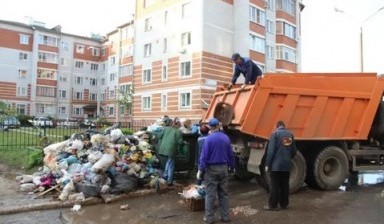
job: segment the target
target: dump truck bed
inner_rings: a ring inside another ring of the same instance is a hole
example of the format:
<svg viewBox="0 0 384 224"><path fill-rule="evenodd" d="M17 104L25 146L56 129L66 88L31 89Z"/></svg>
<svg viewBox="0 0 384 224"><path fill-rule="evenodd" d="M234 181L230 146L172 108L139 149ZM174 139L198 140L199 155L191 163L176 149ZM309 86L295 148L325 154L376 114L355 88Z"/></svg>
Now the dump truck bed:
<svg viewBox="0 0 384 224"><path fill-rule="evenodd" d="M233 128L250 135L262 138L268 139L275 126L276 121L283 120L287 126L294 134L296 139L308 140L355 139L367 139L375 114L382 99L384 87L384 79L377 76L373 73L309 73L299 74L267 74L262 78L258 79L255 85L247 86L244 90L236 89L229 91L216 92L213 97L204 119L205 120L215 116ZM219 110L224 105L228 111ZM232 115L228 118L228 113Z"/></svg>

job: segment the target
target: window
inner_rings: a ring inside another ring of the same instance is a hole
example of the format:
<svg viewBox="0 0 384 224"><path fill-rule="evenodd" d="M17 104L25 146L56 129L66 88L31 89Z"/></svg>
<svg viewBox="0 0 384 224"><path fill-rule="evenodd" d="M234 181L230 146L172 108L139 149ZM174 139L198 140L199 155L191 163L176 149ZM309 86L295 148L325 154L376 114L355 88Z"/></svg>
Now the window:
<svg viewBox="0 0 384 224"><path fill-rule="evenodd" d="M19 78L24 79L27 77L27 70L19 70L18 75Z"/></svg>
<svg viewBox="0 0 384 224"><path fill-rule="evenodd" d="M142 111L150 111L151 109L151 97L149 96L143 96L142 99Z"/></svg>
<svg viewBox="0 0 384 224"><path fill-rule="evenodd" d="M37 78L48 79L55 79L56 77L57 72L56 70L42 69L39 68L37 71Z"/></svg>
<svg viewBox="0 0 384 224"><path fill-rule="evenodd" d="M56 97L56 89L51 87L39 86L37 86L36 89L36 94L37 96L50 97Z"/></svg>
<svg viewBox="0 0 384 224"><path fill-rule="evenodd" d="M145 24L144 31L151 31L152 29L152 18L146 18L145 20Z"/></svg>
<svg viewBox="0 0 384 224"><path fill-rule="evenodd" d="M191 109L191 92L180 92L179 95L179 108L182 109Z"/></svg>
<svg viewBox="0 0 384 224"><path fill-rule="evenodd" d="M61 43L61 48L66 51L70 50L69 49L69 42L63 41Z"/></svg>
<svg viewBox="0 0 384 224"><path fill-rule="evenodd" d="M294 39L296 38L296 27L295 27L292 25L282 21L277 21L276 24L276 34L284 35L285 36Z"/></svg>
<svg viewBox="0 0 384 224"><path fill-rule="evenodd" d="M76 61L75 63L75 67L78 68L83 68L84 66L84 62L80 61Z"/></svg>
<svg viewBox="0 0 384 224"><path fill-rule="evenodd" d="M167 111L167 95L168 94L165 93L161 94L161 111Z"/></svg>
<svg viewBox="0 0 384 224"><path fill-rule="evenodd" d="M82 108L74 107L72 113L73 111L73 115L83 115L83 109Z"/></svg>
<svg viewBox="0 0 384 224"><path fill-rule="evenodd" d="M83 93L81 92L75 92L74 95L74 99L81 100L83 99Z"/></svg>
<svg viewBox="0 0 384 224"><path fill-rule="evenodd" d="M274 59L274 51L273 46L267 45L266 48L266 52L267 58L272 59Z"/></svg>
<svg viewBox="0 0 384 224"><path fill-rule="evenodd" d="M276 9L283 11L293 16L297 15L296 14L295 0L276 0Z"/></svg>
<svg viewBox="0 0 384 224"><path fill-rule="evenodd" d="M116 77L116 73L111 73L110 76L110 81L114 81Z"/></svg>
<svg viewBox="0 0 384 224"><path fill-rule="evenodd" d="M189 3L183 4L182 7L182 18L184 19L190 17L192 14L191 5L190 1Z"/></svg>
<svg viewBox="0 0 384 224"><path fill-rule="evenodd" d="M28 55L29 54L25 53L20 52L19 55L19 60L22 61L27 61L28 59Z"/></svg>
<svg viewBox="0 0 384 224"><path fill-rule="evenodd" d="M167 81L168 76L167 65L163 65L162 68L162 81Z"/></svg>
<svg viewBox="0 0 384 224"><path fill-rule="evenodd" d="M164 25L167 25L168 19L168 11L165 11L164 14Z"/></svg>
<svg viewBox="0 0 384 224"><path fill-rule="evenodd" d="M101 56L105 56L106 54L106 48L102 48L101 51Z"/></svg>
<svg viewBox="0 0 384 224"><path fill-rule="evenodd" d="M123 46L121 52L122 52L121 54L123 58L133 56L133 45L128 45L130 46Z"/></svg>
<svg viewBox="0 0 384 224"><path fill-rule="evenodd" d="M84 54L84 52L85 46L81 45L76 45L76 53L80 54Z"/></svg>
<svg viewBox="0 0 384 224"><path fill-rule="evenodd" d="M296 50L288 47L286 46L281 45L277 45L276 48L276 59L279 59L289 61L295 63L296 63Z"/></svg>
<svg viewBox="0 0 384 224"><path fill-rule="evenodd" d="M182 62L180 66L180 76L183 77L187 77L191 76L191 62L189 61L187 62Z"/></svg>
<svg viewBox="0 0 384 224"><path fill-rule="evenodd" d="M58 113L62 115L63 115L67 114L67 108L65 107L58 107Z"/></svg>
<svg viewBox="0 0 384 224"><path fill-rule="evenodd" d="M116 56L115 58L114 56L110 58L110 66L114 66L116 63Z"/></svg>
<svg viewBox="0 0 384 224"><path fill-rule="evenodd" d="M144 57L150 57L151 55L151 44L149 43L150 44L145 44L144 47Z"/></svg>
<svg viewBox="0 0 384 224"><path fill-rule="evenodd" d="M75 84L82 85L83 83L83 77L74 77L74 82Z"/></svg>
<svg viewBox="0 0 384 224"><path fill-rule="evenodd" d="M267 19L266 28L267 32L272 33L270 34L274 34L274 22L270 20Z"/></svg>
<svg viewBox="0 0 384 224"><path fill-rule="evenodd" d="M168 46L167 42L167 38L164 38L163 41L163 53L167 53L167 44Z"/></svg>
<svg viewBox="0 0 384 224"><path fill-rule="evenodd" d="M131 27L129 27L122 29L122 40L127 40L125 39L133 38L134 36L134 31L133 27L129 26Z"/></svg>
<svg viewBox="0 0 384 224"><path fill-rule="evenodd" d="M26 105L24 104L17 104L16 107L17 114L26 114Z"/></svg>
<svg viewBox="0 0 384 224"><path fill-rule="evenodd" d="M143 7L146 8L152 6L155 2L155 0L144 0L143 3Z"/></svg>
<svg viewBox="0 0 384 224"><path fill-rule="evenodd" d="M101 80L101 85L105 85L106 84L106 80L107 79L103 78Z"/></svg>
<svg viewBox="0 0 384 224"><path fill-rule="evenodd" d="M151 81L151 69L147 69L143 71L143 77L142 82L143 84L150 83Z"/></svg>
<svg viewBox="0 0 384 224"><path fill-rule="evenodd" d="M63 76L59 76L59 81L62 82L67 82L67 77Z"/></svg>
<svg viewBox="0 0 384 224"><path fill-rule="evenodd" d="M122 66L120 68L120 77L122 77L129 76L133 74L133 66L131 63L130 65Z"/></svg>
<svg viewBox="0 0 384 224"><path fill-rule="evenodd" d="M27 87L25 86L17 86L17 96L27 96Z"/></svg>
<svg viewBox="0 0 384 224"><path fill-rule="evenodd" d="M93 86L97 86L97 79L95 78L90 78L90 85Z"/></svg>
<svg viewBox="0 0 384 224"><path fill-rule="evenodd" d="M43 52L39 52L38 55L39 62L56 63L58 62L58 56L55 54L47 53Z"/></svg>
<svg viewBox="0 0 384 224"><path fill-rule="evenodd" d="M60 60L60 64L63 66L67 66L68 64L68 60L64 58L61 58Z"/></svg>
<svg viewBox="0 0 384 224"><path fill-rule="evenodd" d="M105 94L106 93L101 93L100 95L101 101L104 101L106 99Z"/></svg>
<svg viewBox="0 0 384 224"><path fill-rule="evenodd" d="M91 64L91 70L97 71L98 69L98 64L92 63Z"/></svg>
<svg viewBox="0 0 384 224"><path fill-rule="evenodd" d="M101 70L104 71L106 70L106 63L102 63L101 66Z"/></svg>
<svg viewBox="0 0 384 224"><path fill-rule="evenodd" d="M108 114L109 116L113 116L114 114L114 107L110 106L108 109Z"/></svg>
<svg viewBox="0 0 384 224"><path fill-rule="evenodd" d="M97 93L91 93L90 96L89 100L92 101L97 101Z"/></svg>
<svg viewBox="0 0 384 224"><path fill-rule="evenodd" d="M20 34L20 44L27 45L29 45L29 37L31 36L28 35Z"/></svg>
<svg viewBox="0 0 384 224"><path fill-rule="evenodd" d="M113 90L111 90L109 95L109 99L115 99L116 95L115 97L115 91Z"/></svg>
<svg viewBox="0 0 384 224"><path fill-rule="evenodd" d="M67 91L65 90L59 90L59 98L67 98Z"/></svg>
<svg viewBox="0 0 384 224"><path fill-rule="evenodd" d="M48 36L46 35L41 35L40 33L39 38L39 44L50 46L55 46L55 47L59 46L59 42L57 37Z"/></svg>
<svg viewBox="0 0 384 224"><path fill-rule="evenodd" d="M252 34L250 34L250 49L251 49L258 52L263 53L265 53L265 39L258 37Z"/></svg>
<svg viewBox="0 0 384 224"><path fill-rule="evenodd" d="M191 33L189 32L185 32L187 33L182 33L181 36L181 46L184 47L191 44Z"/></svg>
<svg viewBox="0 0 384 224"><path fill-rule="evenodd" d="M45 110L45 105L44 104L36 103L36 113L39 114L44 114Z"/></svg>
<svg viewBox="0 0 384 224"><path fill-rule="evenodd" d="M267 7L268 9L273 11L275 7L274 4L275 0L267 0Z"/></svg>
<svg viewBox="0 0 384 224"><path fill-rule="evenodd" d="M92 55L93 56L100 56L100 49L99 48L91 47Z"/></svg>
<svg viewBox="0 0 384 224"><path fill-rule="evenodd" d="M254 22L263 26L265 26L265 12L255 7L250 5L249 8L249 17L250 21Z"/></svg>

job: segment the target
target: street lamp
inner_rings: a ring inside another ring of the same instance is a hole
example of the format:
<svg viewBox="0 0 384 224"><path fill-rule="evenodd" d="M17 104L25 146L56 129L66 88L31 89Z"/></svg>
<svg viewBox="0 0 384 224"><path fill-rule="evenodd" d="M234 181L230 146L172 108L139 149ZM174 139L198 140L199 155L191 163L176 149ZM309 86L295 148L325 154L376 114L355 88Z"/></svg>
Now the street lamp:
<svg viewBox="0 0 384 224"><path fill-rule="evenodd" d="M363 38L363 26L365 23L379 12L384 9L384 6L383 6L370 15L360 23L360 65L361 73L365 72L364 71L364 59ZM345 13L344 11L340 9L335 7L334 9L336 13Z"/></svg>
<svg viewBox="0 0 384 224"><path fill-rule="evenodd" d="M384 6L380 8L373 13L364 20L362 22L360 26L360 56L361 62L360 60L361 70L362 74L364 71L364 64L363 47L363 25L371 18L379 12L384 9Z"/></svg>

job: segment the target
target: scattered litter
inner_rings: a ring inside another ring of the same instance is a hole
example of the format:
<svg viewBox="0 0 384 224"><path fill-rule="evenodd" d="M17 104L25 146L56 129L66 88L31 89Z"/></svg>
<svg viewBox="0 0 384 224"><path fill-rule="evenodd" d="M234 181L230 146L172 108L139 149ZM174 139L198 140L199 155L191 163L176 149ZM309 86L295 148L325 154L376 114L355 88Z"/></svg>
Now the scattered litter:
<svg viewBox="0 0 384 224"><path fill-rule="evenodd" d="M123 204L125 205L121 205L120 208L122 210L126 210L130 209L130 206L127 204Z"/></svg>
<svg viewBox="0 0 384 224"><path fill-rule="evenodd" d="M73 211L77 211L76 212L80 210L81 209L81 205L77 204L75 204L71 210Z"/></svg>
<svg viewBox="0 0 384 224"><path fill-rule="evenodd" d="M346 186L341 186L340 185L339 190L344 191L346 191Z"/></svg>
<svg viewBox="0 0 384 224"><path fill-rule="evenodd" d="M236 216L237 215L240 213L244 214L247 217L257 214L258 210L254 209L252 209L250 205L246 206L239 206L232 209L231 208L232 213Z"/></svg>

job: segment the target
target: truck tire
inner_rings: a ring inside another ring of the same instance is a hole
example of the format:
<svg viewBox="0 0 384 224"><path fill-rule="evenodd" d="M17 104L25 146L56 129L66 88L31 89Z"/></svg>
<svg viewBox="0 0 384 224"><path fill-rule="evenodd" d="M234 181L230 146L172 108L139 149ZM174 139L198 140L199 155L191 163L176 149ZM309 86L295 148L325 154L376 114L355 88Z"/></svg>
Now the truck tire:
<svg viewBox="0 0 384 224"><path fill-rule="evenodd" d="M306 162L304 157L300 151L297 151L296 155L295 156L292 160L292 167L291 167L289 183L290 189L290 193L294 193L300 190L303 185L304 181L306 177ZM261 176L257 175L257 180L260 186L267 190L269 193L270 180L269 175L265 170L265 163L264 160L261 166L260 167Z"/></svg>
<svg viewBox="0 0 384 224"><path fill-rule="evenodd" d="M294 193L301 189L302 186L306 177L306 162L304 157L300 151L297 151L296 155L295 156L292 160L292 166L290 172L290 178L289 182L290 188L290 193Z"/></svg>
<svg viewBox="0 0 384 224"><path fill-rule="evenodd" d="M319 152L314 162L313 172L313 176L315 180L317 187L323 190L332 190L337 189L340 187L347 177L349 168L349 165L347 156L341 148L334 146L328 146Z"/></svg>

